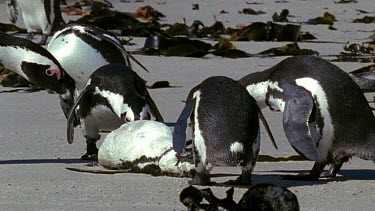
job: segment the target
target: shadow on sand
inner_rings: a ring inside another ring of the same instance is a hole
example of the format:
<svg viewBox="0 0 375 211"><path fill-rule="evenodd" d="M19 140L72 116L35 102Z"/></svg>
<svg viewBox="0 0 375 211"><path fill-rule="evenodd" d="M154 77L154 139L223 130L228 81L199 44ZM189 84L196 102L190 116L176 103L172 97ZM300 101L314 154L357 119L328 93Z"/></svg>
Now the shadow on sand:
<svg viewBox="0 0 375 211"><path fill-rule="evenodd" d="M23 164L58 164L60 163L65 164L84 163L92 163L92 161L88 160L83 160L76 158L78 159L26 159L8 160L0 160L0 165L4 165Z"/></svg>

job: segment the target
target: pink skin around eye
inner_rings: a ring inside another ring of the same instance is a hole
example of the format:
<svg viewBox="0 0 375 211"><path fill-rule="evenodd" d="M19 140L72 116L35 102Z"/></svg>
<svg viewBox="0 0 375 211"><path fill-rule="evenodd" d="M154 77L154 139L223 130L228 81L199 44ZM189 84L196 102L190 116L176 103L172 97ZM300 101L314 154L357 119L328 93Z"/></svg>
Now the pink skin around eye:
<svg viewBox="0 0 375 211"><path fill-rule="evenodd" d="M49 76L52 76L56 74L58 80L62 79L61 78L61 72L59 70L55 69L47 69L45 73Z"/></svg>
<svg viewBox="0 0 375 211"><path fill-rule="evenodd" d="M125 122L131 122L133 120L129 117L126 117L125 120Z"/></svg>

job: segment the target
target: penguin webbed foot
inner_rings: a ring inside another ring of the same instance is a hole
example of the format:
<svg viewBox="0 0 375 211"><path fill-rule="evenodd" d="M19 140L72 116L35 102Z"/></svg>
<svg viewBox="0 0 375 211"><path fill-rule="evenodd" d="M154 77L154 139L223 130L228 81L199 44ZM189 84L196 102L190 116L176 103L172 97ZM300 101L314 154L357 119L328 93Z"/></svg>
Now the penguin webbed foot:
<svg viewBox="0 0 375 211"><path fill-rule="evenodd" d="M282 176L282 179L285 180L290 180L309 181L318 181L323 171L326 164L325 162L315 162L315 163L312 169L309 174L305 174L303 173L296 175L288 175Z"/></svg>
<svg viewBox="0 0 375 211"><path fill-rule="evenodd" d="M230 185L243 186L250 186L252 182L251 183L251 178L247 176L246 177L241 175L237 179L233 180L229 180L223 183L226 185Z"/></svg>
<svg viewBox="0 0 375 211"><path fill-rule="evenodd" d="M42 34L42 36L41 41L37 44L41 45L45 45L47 43L48 35L46 34Z"/></svg>
<svg viewBox="0 0 375 211"><path fill-rule="evenodd" d="M98 155L96 154L91 154L85 153L85 154L81 156L81 160L87 160L98 161Z"/></svg>
<svg viewBox="0 0 375 211"><path fill-rule="evenodd" d="M217 183L215 182L211 182L210 179L210 175L206 173L200 173L196 172L194 177L193 179L188 181L188 184L191 185L200 185L205 186L214 185Z"/></svg>
<svg viewBox="0 0 375 211"><path fill-rule="evenodd" d="M86 153L83 155L81 157L82 160L90 160L97 161L98 159L98 148L96 146L96 138L95 140L87 139L86 144L87 142L87 146Z"/></svg>

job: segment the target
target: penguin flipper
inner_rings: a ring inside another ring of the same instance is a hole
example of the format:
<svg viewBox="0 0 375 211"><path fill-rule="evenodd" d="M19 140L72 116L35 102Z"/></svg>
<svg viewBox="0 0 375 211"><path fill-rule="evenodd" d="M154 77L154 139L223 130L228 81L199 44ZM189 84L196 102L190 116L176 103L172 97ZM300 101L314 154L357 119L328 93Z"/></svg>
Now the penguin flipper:
<svg viewBox="0 0 375 211"><path fill-rule="evenodd" d="M164 123L164 120L162 116L155 103L148 92L146 88L145 93L145 99L150 108L150 110L153 116L155 117L156 121L163 123Z"/></svg>
<svg viewBox="0 0 375 211"><path fill-rule="evenodd" d="M91 92L91 89L87 87L86 87L79 96L70 111L67 120L67 140L69 144L71 144L73 143L74 131L74 121L76 118L75 110L87 94Z"/></svg>
<svg viewBox="0 0 375 211"><path fill-rule="evenodd" d="M259 110L258 115L259 113L259 118L260 118L267 132L267 133L271 140L271 142L275 148L276 149L278 149L278 147L276 143L273 135L268 124L268 123L265 118L263 114L260 109Z"/></svg>
<svg viewBox="0 0 375 211"><path fill-rule="evenodd" d="M9 19L13 24L17 22L18 16L18 8L17 1L15 0L7 0L6 2L8 15L9 17Z"/></svg>
<svg viewBox="0 0 375 211"><path fill-rule="evenodd" d="M300 154L301 154L310 160L317 161L319 160L319 154L316 146L311 135L310 127L308 122L314 106L314 103L312 98L311 93L302 87L285 82L280 82L280 87L284 90L285 106L283 114L283 125L286 136L289 142L294 149Z"/></svg>
<svg viewBox="0 0 375 211"><path fill-rule="evenodd" d="M173 135L173 147L174 151L178 153L182 153L185 146L186 138L187 121L188 119L191 115L195 105L196 101L194 97L193 99L187 99L185 106L182 111L178 119L174 128Z"/></svg>

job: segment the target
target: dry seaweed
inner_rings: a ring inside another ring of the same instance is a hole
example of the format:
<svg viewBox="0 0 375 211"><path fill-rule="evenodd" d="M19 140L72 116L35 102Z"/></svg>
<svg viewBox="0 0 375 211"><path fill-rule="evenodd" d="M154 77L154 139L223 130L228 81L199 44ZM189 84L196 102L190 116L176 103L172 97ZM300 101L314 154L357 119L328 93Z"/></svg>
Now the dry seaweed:
<svg viewBox="0 0 375 211"><path fill-rule="evenodd" d="M375 16L365 16L365 17L357 19L354 20L353 23L367 23L365 24L371 23L375 23Z"/></svg>
<svg viewBox="0 0 375 211"><path fill-rule="evenodd" d="M287 9L283 9L280 14L279 16L277 13L274 13L274 15L272 17L273 22L289 22L288 18L287 18L289 14L289 10Z"/></svg>
<svg viewBox="0 0 375 211"><path fill-rule="evenodd" d="M195 57L201 57L209 53L209 49L211 49L212 45L199 40L191 40L187 38L183 37L168 37L161 35L156 35L148 38L146 40L143 48L139 49L139 51L134 51L133 53L143 54L148 55L157 55L172 56Z"/></svg>
<svg viewBox="0 0 375 211"><path fill-rule="evenodd" d="M88 15L84 16L76 21L70 21L76 23L84 23L93 25L101 28L107 30L120 30L120 35L131 36L136 36L145 37L150 36L156 34L160 32L160 25L157 21L153 21L145 23L141 22L133 17L132 17L126 13L111 10L107 9L103 9L99 10L93 11Z"/></svg>
<svg viewBox="0 0 375 211"><path fill-rule="evenodd" d="M339 4L354 3L359 3L355 0L338 0L340 1L336 1L333 3Z"/></svg>
<svg viewBox="0 0 375 211"><path fill-rule="evenodd" d="M188 31L188 27L189 28L185 23L176 23L170 26L169 27L169 28L165 30L166 33L173 36L180 35L187 35Z"/></svg>
<svg viewBox="0 0 375 211"><path fill-rule="evenodd" d="M262 11L255 11L254 9L250 8L245 8L241 11L238 12L241 13L248 15L257 15L266 14L266 12Z"/></svg>
<svg viewBox="0 0 375 211"><path fill-rule="evenodd" d="M319 52L311 50L312 49L300 49L300 48L297 43L293 43L280 47L276 48L272 48L261 52L256 55L269 56L267 57L274 56L288 56L307 55L313 55L318 56L319 54Z"/></svg>
<svg viewBox="0 0 375 211"><path fill-rule="evenodd" d="M214 45L211 49L211 53L214 55L223 57L228 58L243 58L250 57L251 55L241 50L236 49L236 47L228 40L224 38L220 38L218 41L218 43Z"/></svg>
<svg viewBox="0 0 375 211"><path fill-rule="evenodd" d="M307 22L307 24L319 25L317 24L329 25L333 25L335 21L337 21L334 15L330 14L329 12L325 12L322 17L318 17L311 19L310 18Z"/></svg>
<svg viewBox="0 0 375 211"><path fill-rule="evenodd" d="M242 29L234 31L231 35L231 40L234 41L301 41L301 25L289 24L284 25L271 22L264 23L262 22L256 22L247 26Z"/></svg>

